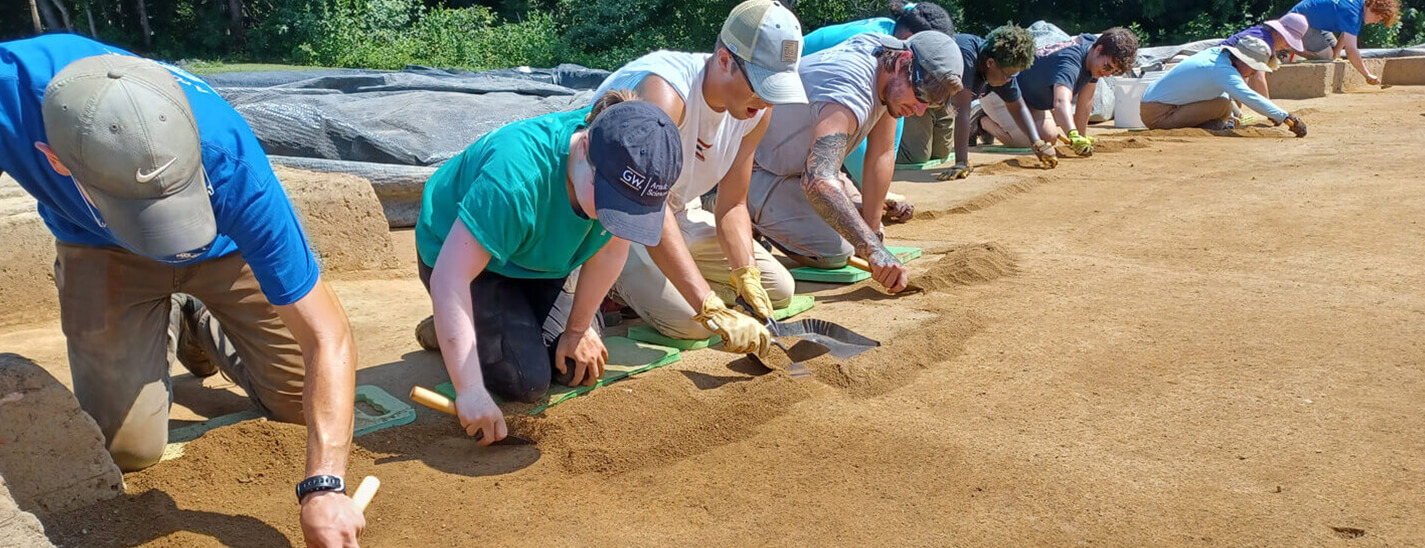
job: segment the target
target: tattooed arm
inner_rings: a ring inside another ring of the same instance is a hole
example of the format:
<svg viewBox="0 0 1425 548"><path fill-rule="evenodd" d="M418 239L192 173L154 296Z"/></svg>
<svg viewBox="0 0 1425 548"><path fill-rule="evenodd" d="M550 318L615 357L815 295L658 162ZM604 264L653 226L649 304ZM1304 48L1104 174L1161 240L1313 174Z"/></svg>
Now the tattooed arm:
<svg viewBox="0 0 1425 548"><path fill-rule="evenodd" d="M823 219L854 247L856 255L867 259L875 279L893 293L903 290L908 283L907 270L882 244L846 194L838 179L851 134L856 128L857 120L850 110L838 104L829 104L821 108L813 132L813 141L802 183L803 189L811 205Z"/></svg>

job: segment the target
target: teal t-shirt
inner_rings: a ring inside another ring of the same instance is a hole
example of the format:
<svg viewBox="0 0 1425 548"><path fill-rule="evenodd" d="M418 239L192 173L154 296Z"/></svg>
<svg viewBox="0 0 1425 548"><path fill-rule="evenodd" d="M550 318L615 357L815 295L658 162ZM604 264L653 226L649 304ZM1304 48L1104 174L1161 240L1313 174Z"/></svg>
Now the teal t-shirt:
<svg viewBox="0 0 1425 548"><path fill-rule="evenodd" d="M423 264L433 267L453 223L458 219L489 252L492 258L486 270L511 278L563 278L601 249L612 237L597 220L584 219L575 214L565 182L570 138L582 126L589 107L572 112L554 113L509 124L487 134L439 168L425 185L416 232L417 251Z"/></svg>

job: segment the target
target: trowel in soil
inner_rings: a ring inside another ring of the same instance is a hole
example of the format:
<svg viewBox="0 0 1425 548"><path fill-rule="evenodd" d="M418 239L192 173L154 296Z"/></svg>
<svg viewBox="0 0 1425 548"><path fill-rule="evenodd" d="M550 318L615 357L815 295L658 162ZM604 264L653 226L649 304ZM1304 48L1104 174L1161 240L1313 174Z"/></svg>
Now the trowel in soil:
<svg viewBox="0 0 1425 548"><path fill-rule="evenodd" d="M854 256L847 258L847 265L863 271L869 273L873 272L867 260ZM925 290L913 282L907 284L906 288L896 295L906 295L923 292Z"/></svg>
<svg viewBox="0 0 1425 548"><path fill-rule="evenodd" d="M771 317L762 318L765 327L771 336L771 344L779 348L787 357L790 363L784 368L788 375L794 378L808 376L811 372L802 362L828 353L830 349L821 344L805 340L799 341L790 348L775 338L783 335L780 323ZM759 355L755 353L748 353L747 358L770 370L781 369ZM735 302L754 318L758 318L758 313L739 295ZM716 326L710 323L707 327L711 330L716 331Z"/></svg>
<svg viewBox="0 0 1425 548"><path fill-rule="evenodd" d="M454 416L458 416L457 408L454 401L435 391L419 386L413 386L410 395L410 399L415 402L434 410ZM493 446L518 445L533 445L533 441L510 433L504 438L491 444ZM478 441L483 438L483 430L476 432L475 440Z"/></svg>

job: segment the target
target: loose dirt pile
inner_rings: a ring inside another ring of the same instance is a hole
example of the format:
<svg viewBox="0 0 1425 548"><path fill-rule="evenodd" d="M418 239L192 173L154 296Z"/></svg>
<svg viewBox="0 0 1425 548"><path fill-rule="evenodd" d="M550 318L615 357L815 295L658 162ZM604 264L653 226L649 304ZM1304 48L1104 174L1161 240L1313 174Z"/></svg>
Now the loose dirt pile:
<svg viewBox="0 0 1425 548"><path fill-rule="evenodd" d="M932 291L991 281L1015 272L1015 260L1012 254L996 243L990 243L964 245L953 248L938 260L926 271L915 276L914 283L923 290Z"/></svg>

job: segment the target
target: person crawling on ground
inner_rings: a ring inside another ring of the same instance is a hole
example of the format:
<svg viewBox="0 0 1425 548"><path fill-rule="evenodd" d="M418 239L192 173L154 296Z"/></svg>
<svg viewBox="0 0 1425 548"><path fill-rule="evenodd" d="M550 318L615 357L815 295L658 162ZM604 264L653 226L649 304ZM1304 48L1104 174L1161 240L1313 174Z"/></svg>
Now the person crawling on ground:
<svg viewBox="0 0 1425 548"><path fill-rule="evenodd" d="M346 313L321 273L294 210L257 139L243 118L205 82L183 71L74 34L53 34L0 44L0 167L37 200L39 213L56 239L55 279L75 396L103 432L109 454L126 473L158 464L168 439L171 398L170 351L197 378L221 372L247 394L256 409L276 420L307 425L306 479L297 485L301 527L308 546L354 546L365 524L360 508L344 493L344 480L353 425L356 349Z"/></svg>
<svg viewBox="0 0 1425 548"><path fill-rule="evenodd" d="M623 266L631 243L654 247L661 241L667 195L683 168L681 143L675 123L661 109L626 92L608 92L583 110L550 114L515 122L488 133L443 165L426 182L416 229L419 277L430 294L434 315L416 329L424 347L439 351L457 392L456 405L460 425L483 446L507 437L505 417L493 397L529 402L543 398L558 372L570 386L591 385L602 376L608 357L595 314Z"/></svg>
<svg viewBox="0 0 1425 548"><path fill-rule="evenodd" d="M774 105L804 103L807 99L796 71L802 39L800 24L789 10L773 0L747 0L734 8L722 28L712 54L656 51L629 63L609 76L595 94L611 90L628 90L661 108L679 125L684 169L670 191L663 236L658 246L633 245L612 293L663 335L678 339L705 339L717 332L725 341L754 340L770 337L762 323L743 320L707 324L700 319L741 297L758 317L771 319L774 309L788 305L794 295L795 281L785 266L754 240L746 199L755 150L766 132ZM701 197L715 191L714 207L704 208ZM745 353L749 348L723 347L730 351ZM751 334L734 336L727 331L747 331Z"/></svg>
<svg viewBox="0 0 1425 548"><path fill-rule="evenodd" d="M1344 50L1349 61L1365 78L1370 85L1378 85L1382 81L1366 67L1358 49L1358 38L1363 24L1378 23L1385 27L1393 27L1399 20L1399 0L1302 0L1292 8L1291 12L1305 15L1310 27L1303 37L1303 56L1309 59L1322 60L1338 60Z"/></svg>
<svg viewBox="0 0 1425 548"><path fill-rule="evenodd" d="M1133 32L1118 26L1104 31L1101 35L1083 34L1068 41L1039 47L1032 65L1015 76L1023 101L1028 107L1041 139L1036 140L1020 129L1005 101L998 94L986 96L980 103L985 115L981 120L981 128L1005 145L1013 147L1032 147L1037 140L1053 143L1062 136L1068 140L1071 149L1079 156L1092 156L1094 141L1086 134L1098 78L1125 74L1132 70L1136 63L1138 40Z"/></svg>
<svg viewBox="0 0 1425 548"><path fill-rule="evenodd" d="M894 293L903 290L909 282L908 270L884 245L881 230L882 205L889 190L895 162L894 138L896 118L922 114L931 106L942 105L961 88L962 58L953 38L936 30L913 34L907 41L876 34L857 35L840 45L805 58L797 68L810 103L778 106L772 113L772 122L756 153L748 202L754 227L775 246L802 264L820 268L841 268L853 254L867 260L876 281ZM840 166L852 149L865 138L868 146L861 193L841 174Z"/></svg>
<svg viewBox="0 0 1425 548"><path fill-rule="evenodd" d="M1053 143L1042 140L1028 109L1021 99L1021 93L1014 76L1029 67L1034 61L1035 44L1033 35L1028 30L1009 24L994 29L984 38L968 34L956 34L955 40L962 54L965 69L964 88L952 98L955 110L954 151L955 165L938 175L940 180L964 179L970 175L969 152L972 122L976 118L971 114L973 101L993 93L1003 102L1018 128L1032 139L1034 152L1044 166L1051 168L1057 166L1057 157Z"/></svg>
<svg viewBox="0 0 1425 548"><path fill-rule="evenodd" d="M1231 129L1235 124L1232 114L1232 100L1237 100L1268 117L1276 124L1287 123L1292 132L1301 137L1306 136L1307 126L1296 116L1288 113L1249 87L1246 82L1258 73L1270 71L1268 61L1272 55L1270 47L1259 38L1248 36L1240 39L1235 46L1216 46L1195 54L1177 65L1148 88L1143 95L1140 110L1143 122L1150 129L1168 129L1194 127L1212 130Z"/></svg>

